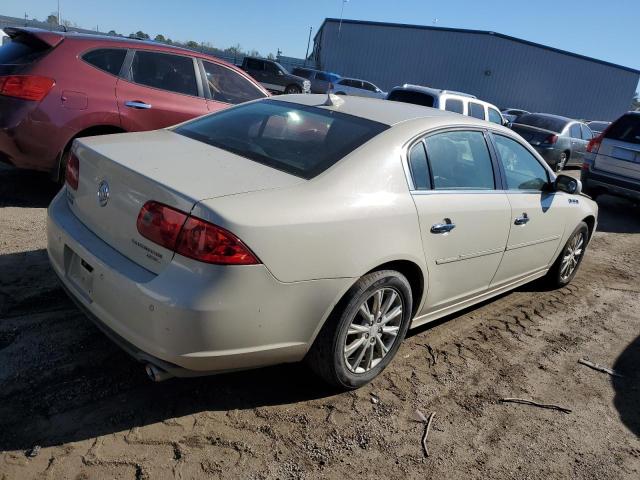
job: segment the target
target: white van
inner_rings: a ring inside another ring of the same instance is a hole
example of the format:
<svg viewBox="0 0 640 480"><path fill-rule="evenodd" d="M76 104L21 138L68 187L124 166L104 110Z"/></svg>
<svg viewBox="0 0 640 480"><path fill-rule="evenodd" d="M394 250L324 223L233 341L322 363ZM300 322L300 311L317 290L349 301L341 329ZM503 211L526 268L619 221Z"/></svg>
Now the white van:
<svg viewBox="0 0 640 480"><path fill-rule="evenodd" d="M473 117L502 125L508 125L508 121L503 117L499 109L490 103L477 99L475 96L464 93L447 90L442 90L423 86L407 84L393 88L387 96L387 100L416 104L457 113Z"/></svg>

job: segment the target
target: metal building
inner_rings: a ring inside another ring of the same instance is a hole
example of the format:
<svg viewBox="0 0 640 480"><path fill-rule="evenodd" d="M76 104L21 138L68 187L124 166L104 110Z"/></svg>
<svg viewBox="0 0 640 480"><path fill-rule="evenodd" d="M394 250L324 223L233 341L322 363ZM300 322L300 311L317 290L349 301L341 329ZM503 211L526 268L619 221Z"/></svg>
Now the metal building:
<svg viewBox="0 0 640 480"><path fill-rule="evenodd" d="M384 90L406 83L410 83L469 93L500 107L522 108L530 111L552 113L582 119L613 120L629 108L640 77L640 71L553 48L494 32L447 28L326 18L315 37L312 57L318 68L346 76L370 80Z"/></svg>

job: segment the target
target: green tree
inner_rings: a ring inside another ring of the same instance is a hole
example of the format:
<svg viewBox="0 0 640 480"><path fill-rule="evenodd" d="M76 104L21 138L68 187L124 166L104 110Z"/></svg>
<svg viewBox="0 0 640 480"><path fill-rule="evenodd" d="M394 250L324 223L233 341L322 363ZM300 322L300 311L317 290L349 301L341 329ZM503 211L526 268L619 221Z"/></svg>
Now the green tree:
<svg viewBox="0 0 640 480"><path fill-rule="evenodd" d="M255 50L257 49L253 49L249 52L249 56L255 57L259 57L261 56L259 52L259 51Z"/></svg>
<svg viewBox="0 0 640 480"><path fill-rule="evenodd" d="M275 58L274 54L270 52L267 56L267 59L271 60L275 60Z"/></svg>
<svg viewBox="0 0 640 480"><path fill-rule="evenodd" d="M57 26L59 25L58 16L52 13L47 17L46 22L47 23L51 26Z"/></svg>
<svg viewBox="0 0 640 480"><path fill-rule="evenodd" d="M142 39L150 39L150 36L147 34L139 30L133 35L137 38Z"/></svg>
<svg viewBox="0 0 640 480"><path fill-rule="evenodd" d="M166 42L166 41L165 37L161 34L157 34L154 39L157 42Z"/></svg>
<svg viewBox="0 0 640 480"><path fill-rule="evenodd" d="M117 32L114 30L110 30L108 33L108 35L113 36L118 36Z"/></svg>
<svg viewBox="0 0 640 480"><path fill-rule="evenodd" d="M167 38L166 41L166 43L170 45L174 43L171 38Z"/></svg>
<svg viewBox="0 0 640 480"><path fill-rule="evenodd" d="M197 49L199 46L200 45L196 42L192 40L189 41L184 45L188 48L193 49Z"/></svg>

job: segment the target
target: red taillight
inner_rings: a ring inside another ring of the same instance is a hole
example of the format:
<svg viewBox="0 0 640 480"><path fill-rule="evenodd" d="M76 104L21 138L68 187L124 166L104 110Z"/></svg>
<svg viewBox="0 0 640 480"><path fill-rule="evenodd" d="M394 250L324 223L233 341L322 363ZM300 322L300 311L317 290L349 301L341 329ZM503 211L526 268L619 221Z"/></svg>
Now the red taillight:
<svg viewBox="0 0 640 480"><path fill-rule="evenodd" d="M145 204L138 215L137 224L138 232L144 237L164 247L184 256L207 263L229 265L250 265L260 263L253 253L232 233L220 227L157 202L151 201Z"/></svg>
<svg viewBox="0 0 640 480"><path fill-rule="evenodd" d="M601 143L604 137L604 132L602 133L596 137L592 138L588 143L587 148L586 146L586 151L589 152L597 153L599 149Z"/></svg>
<svg viewBox="0 0 640 480"><path fill-rule="evenodd" d="M554 144L557 142L558 138L558 136L554 134L550 134L552 135L547 136L543 142L545 144Z"/></svg>
<svg viewBox="0 0 640 480"><path fill-rule="evenodd" d="M234 235L230 232L215 225L194 217L189 217L182 230L176 249L176 253L207 263L230 265L250 265L260 263L249 249Z"/></svg>
<svg viewBox="0 0 640 480"><path fill-rule="evenodd" d="M150 201L145 204L139 213L137 220L137 231L144 237L170 250L175 250L176 245L180 231L187 218L187 214L157 202Z"/></svg>
<svg viewBox="0 0 640 480"><path fill-rule="evenodd" d="M71 189L77 190L79 181L79 160L77 156L72 152L69 156L66 167L65 176L65 180Z"/></svg>
<svg viewBox="0 0 640 480"><path fill-rule="evenodd" d="M31 75L14 75L10 76L4 76L0 77L0 95L3 95L33 101L40 101L47 95L55 84L54 80L46 77Z"/></svg>

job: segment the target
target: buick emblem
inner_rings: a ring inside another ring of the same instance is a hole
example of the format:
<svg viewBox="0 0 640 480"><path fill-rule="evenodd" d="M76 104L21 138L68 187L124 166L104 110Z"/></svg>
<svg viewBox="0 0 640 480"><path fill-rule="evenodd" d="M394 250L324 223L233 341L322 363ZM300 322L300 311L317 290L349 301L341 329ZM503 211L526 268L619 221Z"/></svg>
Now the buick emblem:
<svg viewBox="0 0 640 480"><path fill-rule="evenodd" d="M102 207L106 206L109 200L110 191L108 182L106 180L102 180L98 186L97 196L99 205Z"/></svg>

